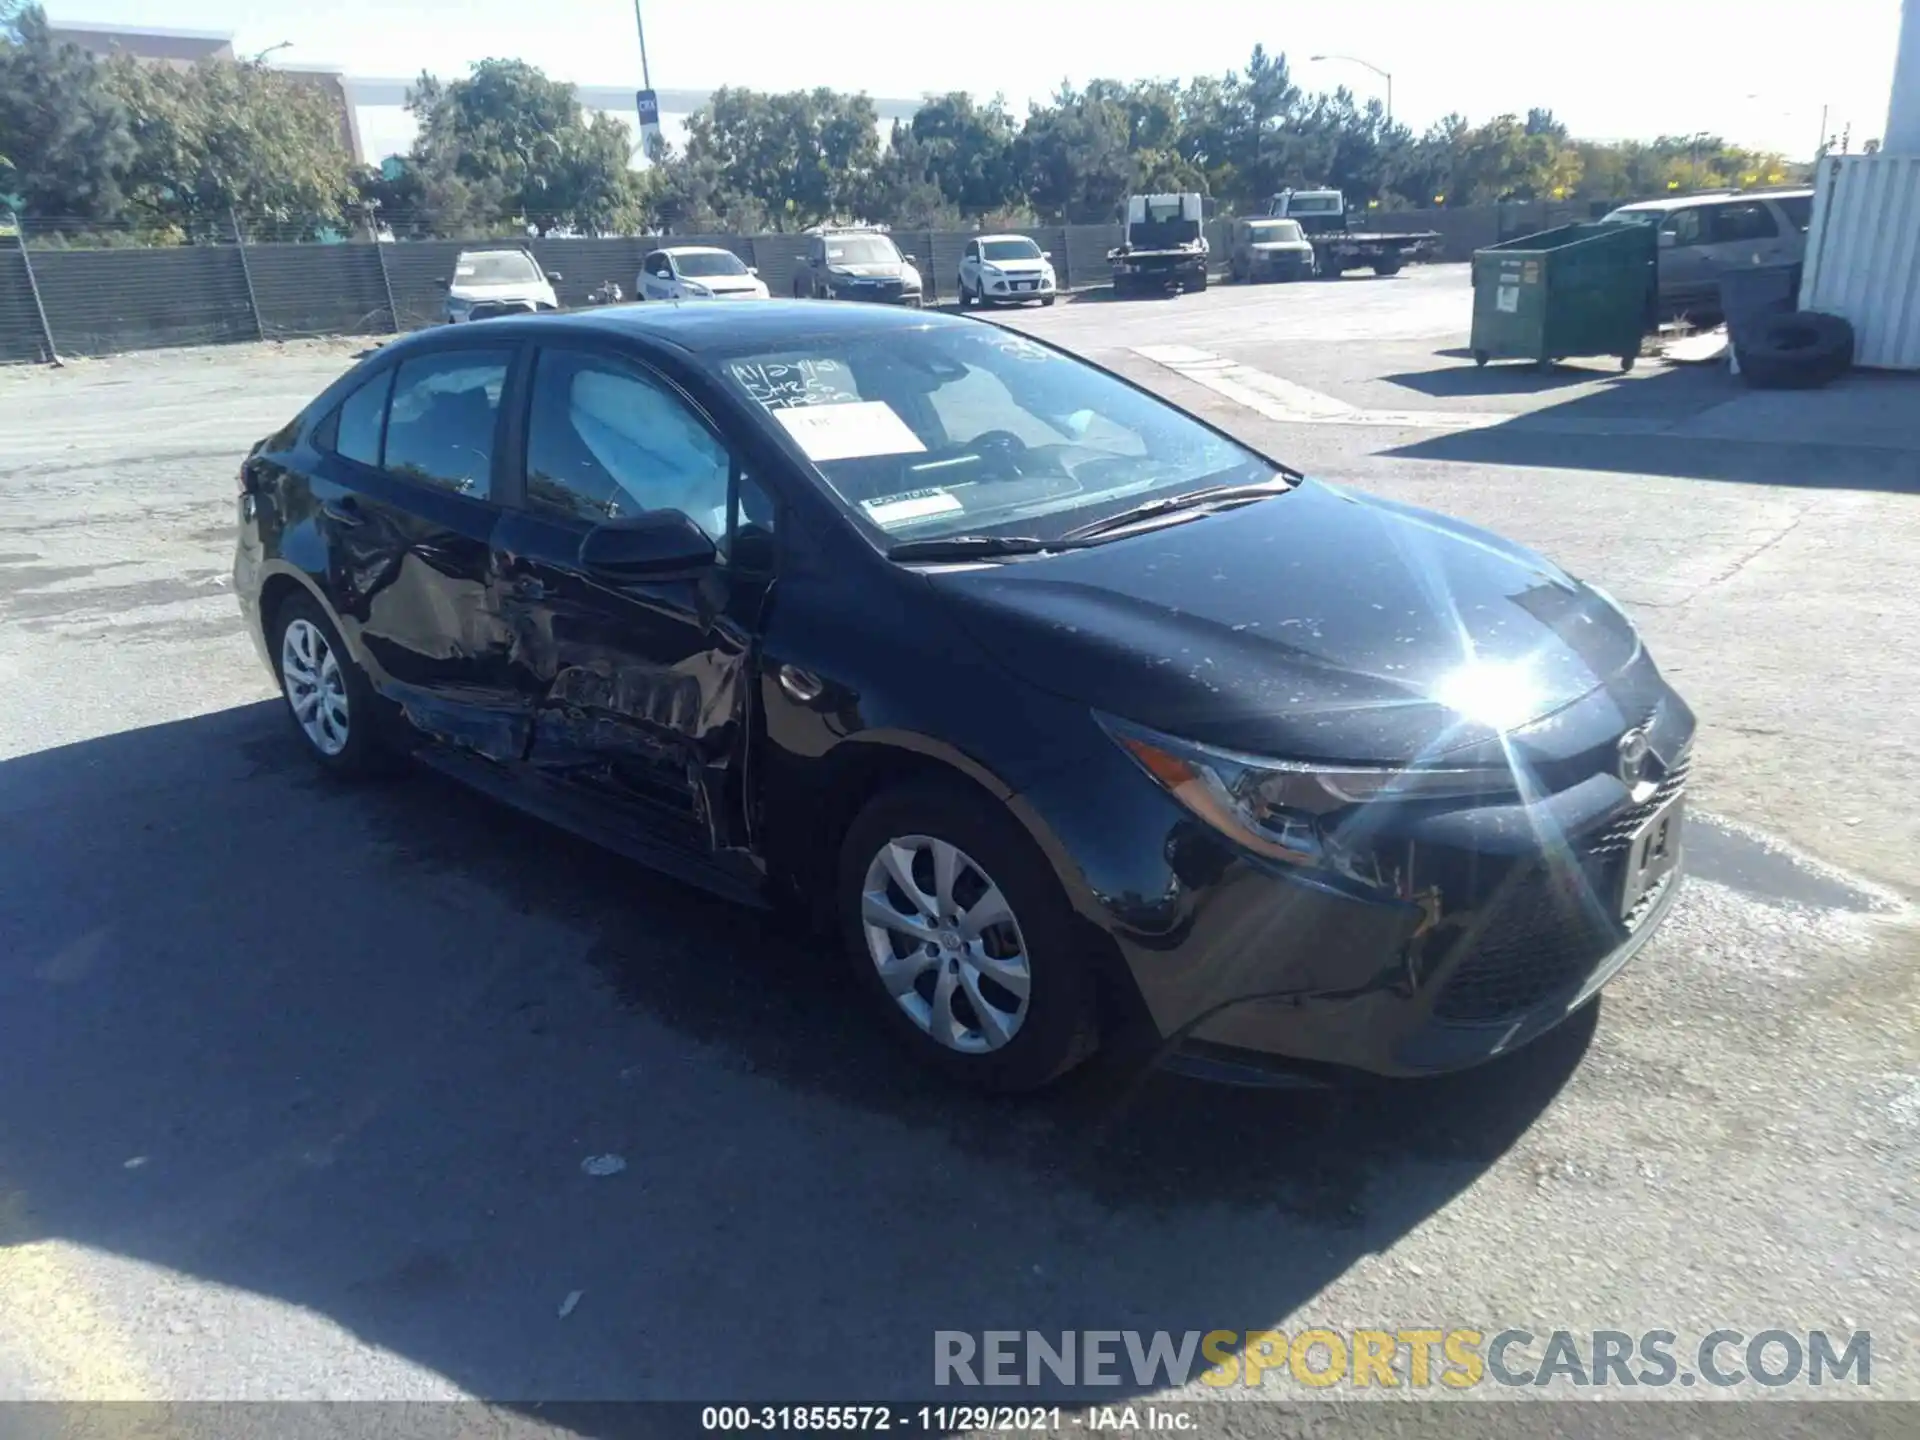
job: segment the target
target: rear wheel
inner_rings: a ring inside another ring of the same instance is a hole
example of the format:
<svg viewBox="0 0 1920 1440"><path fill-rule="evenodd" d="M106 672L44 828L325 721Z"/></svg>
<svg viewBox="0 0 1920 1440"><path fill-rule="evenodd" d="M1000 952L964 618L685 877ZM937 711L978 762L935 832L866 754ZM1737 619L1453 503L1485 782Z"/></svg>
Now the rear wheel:
<svg viewBox="0 0 1920 1440"><path fill-rule="evenodd" d="M1030 1090L1045 1085L1086 1058L1098 1045L1092 965L1077 946L1073 913L1045 858L1017 823L991 800L956 783L918 780L887 791L869 803L850 828L841 851L838 900L850 958L883 1021L924 1063L969 1086L994 1091Z"/></svg>
<svg viewBox="0 0 1920 1440"><path fill-rule="evenodd" d="M303 592L286 599L276 615L270 644L287 709L310 754L326 769L343 776L362 776L388 768L394 757L382 741L376 698L366 678L351 657L328 616L318 603Z"/></svg>
<svg viewBox="0 0 1920 1440"><path fill-rule="evenodd" d="M1402 261L1399 256L1382 257L1375 262L1372 268L1377 277L1389 277L1398 273L1402 267Z"/></svg>

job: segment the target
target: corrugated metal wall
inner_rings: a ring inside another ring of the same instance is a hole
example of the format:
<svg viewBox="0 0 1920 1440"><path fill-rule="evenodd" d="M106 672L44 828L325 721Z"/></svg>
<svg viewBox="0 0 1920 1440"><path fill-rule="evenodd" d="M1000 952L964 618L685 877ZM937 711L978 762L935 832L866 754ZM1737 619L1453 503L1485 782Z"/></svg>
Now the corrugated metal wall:
<svg viewBox="0 0 1920 1440"><path fill-rule="evenodd" d="M1829 157L1819 167L1799 307L1844 316L1856 333L1856 365L1905 370L1920 369L1920 156L1879 154Z"/></svg>
<svg viewBox="0 0 1920 1440"><path fill-rule="evenodd" d="M12 239L0 240L0 363L47 360L46 346L35 310L24 257Z"/></svg>

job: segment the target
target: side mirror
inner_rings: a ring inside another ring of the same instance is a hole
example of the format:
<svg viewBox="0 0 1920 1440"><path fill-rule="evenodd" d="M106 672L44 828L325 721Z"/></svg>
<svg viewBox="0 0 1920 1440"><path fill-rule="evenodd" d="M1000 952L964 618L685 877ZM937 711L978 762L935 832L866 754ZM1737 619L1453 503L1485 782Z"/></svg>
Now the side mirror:
<svg viewBox="0 0 1920 1440"><path fill-rule="evenodd" d="M589 531L580 544L579 560L583 570L612 581L628 581L684 575L712 565L717 557L713 540L680 510L656 510L602 524Z"/></svg>
<svg viewBox="0 0 1920 1440"><path fill-rule="evenodd" d="M747 268L747 273L751 276L758 277L760 273L758 267L751 266Z"/></svg>
<svg viewBox="0 0 1920 1440"><path fill-rule="evenodd" d="M1041 253L1041 259L1051 261L1053 258L1053 252L1049 250L1043 250Z"/></svg>
<svg viewBox="0 0 1920 1440"><path fill-rule="evenodd" d="M903 261L908 264L917 264L917 256L913 254L903 254Z"/></svg>
<svg viewBox="0 0 1920 1440"><path fill-rule="evenodd" d="M546 279L550 282L559 282L563 280L563 275L557 271L546 271Z"/></svg>

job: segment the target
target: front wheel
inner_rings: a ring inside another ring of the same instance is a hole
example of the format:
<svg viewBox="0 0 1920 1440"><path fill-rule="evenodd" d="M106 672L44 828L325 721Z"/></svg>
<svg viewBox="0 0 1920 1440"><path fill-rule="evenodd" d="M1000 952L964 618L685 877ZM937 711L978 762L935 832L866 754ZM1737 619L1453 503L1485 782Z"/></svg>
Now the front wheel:
<svg viewBox="0 0 1920 1440"><path fill-rule="evenodd" d="M1052 294L1048 294L1042 298L1041 303L1043 307L1052 307L1055 303L1057 296Z"/></svg>
<svg viewBox="0 0 1920 1440"><path fill-rule="evenodd" d="M1074 915L1043 854L1013 818L985 795L945 781L917 781L887 791L870 802L851 826L841 850L838 903L850 958L882 1020L923 1062L964 1084L993 1092L1039 1089L1088 1057L1098 1045L1092 965L1077 945Z"/></svg>

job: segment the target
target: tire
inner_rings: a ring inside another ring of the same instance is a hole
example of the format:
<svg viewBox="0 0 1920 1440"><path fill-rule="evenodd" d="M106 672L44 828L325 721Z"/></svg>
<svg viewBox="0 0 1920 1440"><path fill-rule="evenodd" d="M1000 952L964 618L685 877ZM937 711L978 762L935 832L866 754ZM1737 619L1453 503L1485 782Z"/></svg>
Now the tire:
<svg viewBox="0 0 1920 1440"><path fill-rule="evenodd" d="M1042 297L1041 306L1051 308L1055 303L1057 296L1052 294Z"/></svg>
<svg viewBox="0 0 1920 1440"><path fill-rule="evenodd" d="M1342 277L1343 271L1341 263L1335 260L1327 260L1322 263L1319 272L1319 279L1330 281L1337 281Z"/></svg>
<svg viewBox="0 0 1920 1440"><path fill-rule="evenodd" d="M1077 942L1078 926L1048 861L1017 822L993 800L954 781L910 781L872 799L849 828L841 850L836 899L848 955L862 988L888 1028L922 1063L967 1087L998 1093L1041 1088L1087 1058L1099 1045L1093 964ZM966 936L966 912L989 902L989 881L1008 918L971 939ZM938 928L916 924L927 905L960 917L961 924ZM940 897L934 859L944 845L950 860L946 897ZM898 880L902 874L916 887L911 897ZM893 974L892 989L882 972L883 960ZM1027 996L1019 997L1015 981L1026 983Z"/></svg>
<svg viewBox="0 0 1920 1440"><path fill-rule="evenodd" d="M1629 373L1636 367L1637 355L1622 355L1620 359L1620 368L1623 373Z"/></svg>
<svg viewBox="0 0 1920 1440"><path fill-rule="evenodd" d="M1390 277L1398 273L1402 267L1402 260L1398 257L1383 258L1375 263L1372 268L1376 277Z"/></svg>
<svg viewBox="0 0 1920 1440"><path fill-rule="evenodd" d="M958 277L957 282L957 304L959 309L964 311L970 306L972 302L964 277Z"/></svg>
<svg viewBox="0 0 1920 1440"><path fill-rule="evenodd" d="M1476 367L1485 367L1491 358L1489 352L1482 350L1477 350L1473 352L1473 359Z"/></svg>
<svg viewBox="0 0 1920 1440"><path fill-rule="evenodd" d="M385 739L387 717L367 678L353 659L323 608L308 593L293 594L281 605L272 622L269 645L288 716L308 753L326 770L341 777L362 778L392 770L396 755Z"/></svg>
<svg viewBox="0 0 1920 1440"><path fill-rule="evenodd" d="M1204 270L1197 275L1189 278L1182 283L1182 289L1187 293L1195 293L1207 291L1209 278Z"/></svg>
<svg viewBox="0 0 1920 1440"><path fill-rule="evenodd" d="M1758 320L1737 351L1741 374L1756 389L1806 389L1824 386L1845 372L1853 362L1855 338L1852 326L1844 318L1811 311L1766 316Z"/></svg>

